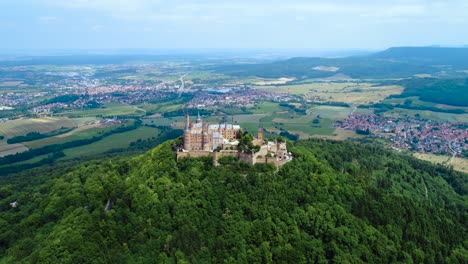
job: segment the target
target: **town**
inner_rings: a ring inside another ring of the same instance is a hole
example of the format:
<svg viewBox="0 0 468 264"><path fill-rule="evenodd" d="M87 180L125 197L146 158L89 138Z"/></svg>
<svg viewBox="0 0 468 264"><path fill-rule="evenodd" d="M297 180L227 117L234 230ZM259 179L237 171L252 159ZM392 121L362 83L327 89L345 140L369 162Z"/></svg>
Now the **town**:
<svg viewBox="0 0 468 264"><path fill-rule="evenodd" d="M344 120L335 123L335 127L356 131L358 133L386 139L392 142L393 147L397 149L405 149L423 153L459 155L464 151L468 150L468 127L467 123L427 120L416 118L397 118L380 116L373 114L368 115L362 114L353 114Z"/></svg>

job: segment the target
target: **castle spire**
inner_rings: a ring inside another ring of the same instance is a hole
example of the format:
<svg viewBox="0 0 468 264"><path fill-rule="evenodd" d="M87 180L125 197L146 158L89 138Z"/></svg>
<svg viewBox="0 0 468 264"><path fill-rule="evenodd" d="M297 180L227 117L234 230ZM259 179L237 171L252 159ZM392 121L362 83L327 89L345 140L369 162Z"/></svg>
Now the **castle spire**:
<svg viewBox="0 0 468 264"><path fill-rule="evenodd" d="M188 131L190 127L190 118L188 112L189 111L185 111L185 131Z"/></svg>
<svg viewBox="0 0 468 264"><path fill-rule="evenodd" d="M200 113L198 110L197 120L196 118L196 123L201 123L201 118Z"/></svg>

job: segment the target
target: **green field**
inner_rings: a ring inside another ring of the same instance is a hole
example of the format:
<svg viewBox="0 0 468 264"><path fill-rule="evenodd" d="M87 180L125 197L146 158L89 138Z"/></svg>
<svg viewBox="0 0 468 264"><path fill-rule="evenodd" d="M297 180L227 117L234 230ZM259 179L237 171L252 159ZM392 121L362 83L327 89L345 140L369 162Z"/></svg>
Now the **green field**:
<svg viewBox="0 0 468 264"><path fill-rule="evenodd" d="M279 103L267 102L262 102L258 104L253 108L249 109L249 111L255 114L272 114L279 111L283 111L287 110L287 108L280 106Z"/></svg>
<svg viewBox="0 0 468 264"><path fill-rule="evenodd" d="M184 107L183 100L181 99L176 99L168 102L154 103L145 103L138 105L138 108L143 109L148 112L151 113L160 113L174 111L178 110Z"/></svg>
<svg viewBox="0 0 468 264"><path fill-rule="evenodd" d="M92 128L84 130L74 133L69 136L64 137L58 136L50 137L32 141L26 142L23 144L30 148L37 148L53 144L62 144L66 142L83 139L88 139L94 136L98 136L104 133L112 130L116 128L115 124L108 126L104 126Z"/></svg>
<svg viewBox="0 0 468 264"><path fill-rule="evenodd" d="M461 109L467 111L468 111L468 107L456 106L441 104L430 102L420 100L418 96L410 96L412 97L398 98L390 98L386 99L381 103L390 104L399 104L404 105L407 100L411 102L410 106L417 107L419 106L424 107L431 107L448 110L451 109Z"/></svg>
<svg viewBox="0 0 468 264"><path fill-rule="evenodd" d="M363 104L365 105L382 101L390 95L401 94L403 91L403 87L399 86L377 86L371 83L347 82L316 82L312 83L275 86L258 86L257 89L260 89L275 92L286 93L294 95L300 95L307 99L313 100L317 102L342 102L352 104Z"/></svg>
<svg viewBox="0 0 468 264"><path fill-rule="evenodd" d="M56 114L60 116L77 117L90 117L103 116L107 117L118 116L142 116L146 113L144 110L137 107L123 104L115 103L109 103L102 108L90 109L79 111L67 111Z"/></svg>
<svg viewBox="0 0 468 264"><path fill-rule="evenodd" d="M160 131L159 129L143 126L134 130L122 133L114 134L107 137L101 140L88 145L67 149L64 150L65 155L67 156L62 159L74 158L99 154L103 153L112 149L125 148L129 147L129 144L139 139L146 139L158 136Z"/></svg>
<svg viewBox="0 0 468 264"><path fill-rule="evenodd" d="M385 116L398 117L415 117L416 114L419 114L421 119L426 119L438 121L462 122L468 123L468 114L459 114L445 113L429 111L421 110L412 110L399 108L395 108L395 109L388 111L384 113Z"/></svg>
<svg viewBox="0 0 468 264"><path fill-rule="evenodd" d="M162 118L147 118L143 119L143 124L146 125L164 126L171 126L174 121L173 119L168 118L164 118L160 117Z"/></svg>
<svg viewBox="0 0 468 264"><path fill-rule="evenodd" d="M69 128L76 127L82 125L87 122L96 118L78 118L56 117L43 117L45 118L22 119L12 120L5 123L0 123L0 135L2 135L7 139L12 137L25 135L31 132L38 132L43 134L48 133L60 129L64 127Z"/></svg>

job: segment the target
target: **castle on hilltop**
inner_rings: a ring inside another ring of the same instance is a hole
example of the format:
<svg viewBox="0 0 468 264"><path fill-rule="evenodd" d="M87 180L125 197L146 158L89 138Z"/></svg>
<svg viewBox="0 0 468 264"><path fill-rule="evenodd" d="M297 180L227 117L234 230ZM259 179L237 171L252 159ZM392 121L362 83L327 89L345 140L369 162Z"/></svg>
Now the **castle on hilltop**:
<svg viewBox="0 0 468 264"><path fill-rule="evenodd" d="M266 141L263 136L263 128L259 128L257 138L252 139L251 146L256 146L248 153L239 150L239 138L241 131L241 126L227 123L213 124L203 123L200 114L198 114L196 121L191 123L188 113L185 114L185 127L183 137L183 145L177 149L177 159L185 157L193 157L212 156L214 165L219 165L218 160L221 157L229 156L238 158L251 164L260 163L273 163L278 167L292 159L291 153L288 153L286 143L282 141Z"/></svg>
<svg viewBox="0 0 468 264"><path fill-rule="evenodd" d="M235 145L238 132L240 131L240 126L238 125L223 123L225 124L213 124L203 123L199 113L195 123L190 123L190 118L188 114L185 115L184 145L183 149L187 151L212 151L218 148L224 149L226 146L230 147Z"/></svg>

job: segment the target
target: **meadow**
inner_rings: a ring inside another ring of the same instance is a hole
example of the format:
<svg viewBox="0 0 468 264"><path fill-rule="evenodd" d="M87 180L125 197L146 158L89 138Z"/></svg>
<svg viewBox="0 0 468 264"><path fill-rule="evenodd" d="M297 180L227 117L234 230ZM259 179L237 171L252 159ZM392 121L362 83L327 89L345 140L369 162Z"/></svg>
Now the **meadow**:
<svg viewBox="0 0 468 264"><path fill-rule="evenodd" d="M88 139L102 134L110 131L116 128L116 125L101 125L97 126L89 126L88 129L82 130L79 128L76 130L80 130L74 133L65 133L68 135L60 135L36 140L27 142L23 144L30 148L37 148L42 147L47 145L58 144L62 144L64 143L82 139ZM70 131L73 132L75 131Z"/></svg>
<svg viewBox="0 0 468 264"><path fill-rule="evenodd" d="M415 153L414 152L413 156L419 159L429 161L436 164L448 165L452 165L454 169L455 170L460 171L466 173L468 173L468 159L463 158L459 157L452 158L448 156L444 156L431 154Z"/></svg>
<svg viewBox="0 0 468 264"><path fill-rule="evenodd" d="M437 112L426 110L414 110L398 108L395 108L384 113L385 116L396 117L414 117L418 114L422 119L426 119L438 121L463 122L468 122L468 114L457 114Z"/></svg>
<svg viewBox="0 0 468 264"><path fill-rule="evenodd" d="M78 158L81 157L94 155L103 153L113 149L128 148L131 142L137 141L138 139L142 139L142 140L158 136L160 132L160 129L144 126L143 126L131 131L111 135L91 144L63 150L66 156L62 159Z"/></svg>
<svg viewBox="0 0 468 264"><path fill-rule="evenodd" d="M2 157L14 154L21 152L27 151L29 149L22 144L17 143L17 144L0 145L0 157Z"/></svg>
<svg viewBox="0 0 468 264"><path fill-rule="evenodd" d="M142 116L145 114L145 110L137 107L124 104L116 103L108 103L110 104L105 104L103 108L99 108L91 109L76 111L66 111L55 114L59 116L64 116L76 118L81 117L92 117L101 116L105 117L122 116Z"/></svg>
<svg viewBox="0 0 468 264"><path fill-rule="evenodd" d="M95 120L95 118L79 118L57 117L45 117L43 118L30 118L11 120L0 124L0 135L4 136L5 140L12 137L25 135L31 132L38 132L42 134L49 133L62 128L71 128L80 126L90 121Z"/></svg>
<svg viewBox="0 0 468 264"><path fill-rule="evenodd" d="M294 84L290 85L272 86L257 86L256 88L274 92L285 93L302 96L306 99L318 102L342 102L350 104L357 104L366 105L379 102L391 95L401 94L403 90L403 87L394 85L386 86L377 86L371 83L349 82L313 82L315 83Z"/></svg>

